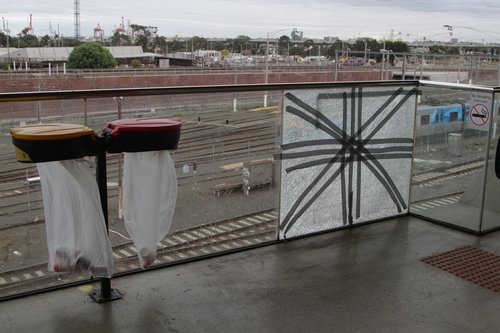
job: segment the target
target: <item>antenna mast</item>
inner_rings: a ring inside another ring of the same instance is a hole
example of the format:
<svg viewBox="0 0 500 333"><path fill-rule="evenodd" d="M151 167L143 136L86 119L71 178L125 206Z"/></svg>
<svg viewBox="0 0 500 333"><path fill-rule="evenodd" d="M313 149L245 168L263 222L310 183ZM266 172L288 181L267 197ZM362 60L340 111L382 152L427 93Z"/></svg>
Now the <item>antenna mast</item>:
<svg viewBox="0 0 500 333"><path fill-rule="evenodd" d="M80 38L80 1L78 0L74 0L74 38L77 40L81 39Z"/></svg>

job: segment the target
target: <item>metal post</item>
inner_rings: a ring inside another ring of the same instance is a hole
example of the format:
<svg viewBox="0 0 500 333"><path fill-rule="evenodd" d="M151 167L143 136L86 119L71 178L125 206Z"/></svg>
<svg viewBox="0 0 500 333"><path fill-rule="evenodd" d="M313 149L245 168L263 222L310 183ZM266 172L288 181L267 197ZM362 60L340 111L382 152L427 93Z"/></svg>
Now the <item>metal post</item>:
<svg viewBox="0 0 500 333"><path fill-rule="evenodd" d="M420 80L422 80L424 68L425 59L425 55L422 55L421 67L420 76Z"/></svg>
<svg viewBox="0 0 500 333"><path fill-rule="evenodd" d="M470 62L469 77L469 84L471 84L472 85L474 81L474 71L473 67L474 65L475 59L471 54L470 60L471 58Z"/></svg>
<svg viewBox="0 0 500 333"><path fill-rule="evenodd" d="M497 53L498 59L497 76L497 85L499 85L500 87L500 48L498 48Z"/></svg>
<svg viewBox="0 0 500 333"><path fill-rule="evenodd" d="M335 58L334 75L334 80L336 83L338 76L338 67L339 63L338 52L339 51L335 50Z"/></svg>
<svg viewBox="0 0 500 333"><path fill-rule="evenodd" d="M197 180L197 171L198 169L197 162L193 162L193 181L192 190L198 190L199 188L199 186Z"/></svg>
<svg viewBox="0 0 500 333"><path fill-rule="evenodd" d="M384 80L384 74L385 68L384 70L385 62L385 53L383 52L382 51L381 67L381 76L380 80Z"/></svg>
<svg viewBox="0 0 500 333"><path fill-rule="evenodd" d="M401 79L404 80L405 80L406 62L406 53L403 53L403 59L402 70L402 74Z"/></svg>
<svg viewBox="0 0 500 333"><path fill-rule="evenodd" d="M84 125L87 126L87 98L84 98Z"/></svg>
<svg viewBox="0 0 500 333"><path fill-rule="evenodd" d="M215 166L215 145L212 145L212 172L215 173L218 171Z"/></svg>
<svg viewBox="0 0 500 333"><path fill-rule="evenodd" d="M367 41L365 37L364 42L364 66L366 66L367 58Z"/></svg>
<svg viewBox="0 0 500 333"><path fill-rule="evenodd" d="M117 163L118 165L118 213L118 217L120 220L123 216L122 203L122 153L118 153ZM122 119L122 97L117 97L117 106L118 110L117 111L117 115L118 119Z"/></svg>
<svg viewBox="0 0 500 333"><path fill-rule="evenodd" d="M265 83L267 86L268 82L268 62L269 44L269 33L267 33L265 57ZM267 97L268 92L266 91L265 90L264 99L264 107L267 107Z"/></svg>
<svg viewBox="0 0 500 333"><path fill-rule="evenodd" d="M387 57L386 62L386 80L389 80L390 64L390 54L389 50L387 50L386 59Z"/></svg>
<svg viewBox="0 0 500 333"><path fill-rule="evenodd" d="M122 113L122 99L124 98L120 97L117 97L118 104L118 108L117 113L118 119L121 119Z"/></svg>
<svg viewBox="0 0 500 333"><path fill-rule="evenodd" d="M10 35L10 31L8 25L8 21L7 23L7 27L6 31L7 37L6 35L7 57L7 61L9 64L10 67L10 60L11 62L10 55L10 47L9 43ZM14 65L14 69L15 71L15 67Z"/></svg>
<svg viewBox="0 0 500 333"><path fill-rule="evenodd" d="M494 158L492 161L489 160L490 158L491 143L494 138L492 135L492 129L494 121L490 121L488 134L487 137L486 154L485 158L484 173L484 177L482 187L482 193L480 206L479 227L477 231L478 233L482 233L483 225L484 213L485 205L485 201L487 193L488 166L489 162L495 164ZM496 96L492 93L491 97L490 110L494 110L495 102L494 97Z"/></svg>
<svg viewBox="0 0 500 333"><path fill-rule="evenodd" d="M233 112L236 112L237 110L237 103L236 92L233 92ZM235 68L234 71L234 83L236 86L237 82L237 68Z"/></svg>
<svg viewBox="0 0 500 333"><path fill-rule="evenodd" d="M41 124L41 101L38 101L37 104L37 118L38 124ZM38 84L38 91L41 91L41 84Z"/></svg>
<svg viewBox="0 0 500 333"><path fill-rule="evenodd" d="M31 208L30 191L30 184L28 170L26 170L26 183L27 189L26 187L27 192L28 208L28 221L30 222L32 221L31 216Z"/></svg>
<svg viewBox="0 0 500 333"><path fill-rule="evenodd" d="M107 191L107 177L105 143L105 136L98 137L98 150L96 158L97 169L96 178L100 195L102 211L103 212L107 233L109 234ZM108 278L102 278L100 281L101 289L92 292L90 295L96 302L101 303L116 300L122 298L122 296L120 292L111 288L111 280Z"/></svg>

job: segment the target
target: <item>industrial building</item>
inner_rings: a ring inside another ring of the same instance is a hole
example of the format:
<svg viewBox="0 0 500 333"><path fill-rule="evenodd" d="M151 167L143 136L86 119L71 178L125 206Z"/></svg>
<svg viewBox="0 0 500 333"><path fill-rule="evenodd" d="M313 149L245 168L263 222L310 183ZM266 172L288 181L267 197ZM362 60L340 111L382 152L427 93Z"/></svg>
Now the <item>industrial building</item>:
<svg viewBox="0 0 500 333"><path fill-rule="evenodd" d="M16 68L27 68L47 67L51 64L54 65L62 65L67 61L74 47L40 47L38 48L0 48L0 62L12 64L12 69ZM160 59L167 58L162 55L152 53L144 52L141 46L118 46L112 47L106 46L105 48L109 50L112 56L116 59L119 64L127 64L134 59L138 59L145 64L157 62Z"/></svg>

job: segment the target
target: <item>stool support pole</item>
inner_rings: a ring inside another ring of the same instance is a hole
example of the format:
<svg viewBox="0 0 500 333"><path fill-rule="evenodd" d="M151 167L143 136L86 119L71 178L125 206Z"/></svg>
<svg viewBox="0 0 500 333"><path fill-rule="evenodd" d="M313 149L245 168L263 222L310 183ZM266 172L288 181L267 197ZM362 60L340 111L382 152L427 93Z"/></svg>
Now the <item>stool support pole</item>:
<svg viewBox="0 0 500 333"><path fill-rule="evenodd" d="M101 205L105 221L106 229L109 236L108 208L107 187L107 174L106 161L105 138L100 136L98 139L98 150L96 158L97 167L96 174L97 182L99 190L101 202ZM100 283L102 289L92 292L90 295L96 302L101 303L116 300L122 297L121 293L117 290L111 288L111 280L108 278L101 278Z"/></svg>

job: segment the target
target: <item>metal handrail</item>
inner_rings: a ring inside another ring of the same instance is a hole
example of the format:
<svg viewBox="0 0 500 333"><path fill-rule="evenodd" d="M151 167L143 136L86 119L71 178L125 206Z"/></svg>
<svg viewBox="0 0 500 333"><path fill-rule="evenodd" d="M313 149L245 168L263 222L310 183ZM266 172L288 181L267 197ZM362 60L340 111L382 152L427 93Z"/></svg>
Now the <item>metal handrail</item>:
<svg viewBox="0 0 500 333"><path fill-rule="evenodd" d="M362 87L373 86L379 87L390 86L413 86L418 85L419 81L360 81L301 83L288 83L254 84L220 85L198 86L184 86L162 87L136 88L120 88L88 90L37 91L35 92L18 92L0 93L0 102L16 102L37 101L67 99L100 98L125 97L142 96L165 95L192 94L219 93L249 92L262 91L275 91L301 89L319 89L364 86Z"/></svg>
<svg viewBox="0 0 500 333"><path fill-rule="evenodd" d="M472 91L490 92L492 93L496 91L500 91L500 87L488 87L480 86L465 84L460 84L443 82L439 82L424 80L419 80L419 85L422 86L429 86L434 87L454 89L458 89Z"/></svg>
<svg viewBox="0 0 500 333"><path fill-rule="evenodd" d="M487 87L463 84L446 83L422 80L391 80L389 81L354 81L332 82L318 82L312 83L308 82L294 83L249 84L223 85L191 86L177 86L157 87L135 88L124 88L81 90L44 91L26 92L16 92L0 93L0 102L18 102L69 99L102 98L144 96L190 94L223 93L290 90L339 88L344 87L375 86L379 87L390 86L424 86L439 87L453 89L463 89L471 91L478 91L496 93L500 92L500 87Z"/></svg>

